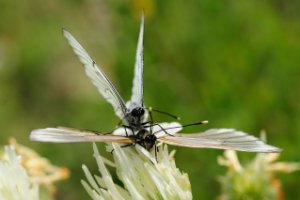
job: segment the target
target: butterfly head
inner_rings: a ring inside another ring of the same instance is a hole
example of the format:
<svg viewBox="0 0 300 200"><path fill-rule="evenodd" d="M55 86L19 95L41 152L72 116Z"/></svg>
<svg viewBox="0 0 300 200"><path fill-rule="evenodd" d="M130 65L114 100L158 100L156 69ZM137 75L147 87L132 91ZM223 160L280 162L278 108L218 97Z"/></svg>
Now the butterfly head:
<svg viewBox="0 0 300 200"><path fill-rule="evenodd" d="M134 117L140 117L144 115L145 113L145 111L143 107L136 107L131 110L131 115Z"/></svg>

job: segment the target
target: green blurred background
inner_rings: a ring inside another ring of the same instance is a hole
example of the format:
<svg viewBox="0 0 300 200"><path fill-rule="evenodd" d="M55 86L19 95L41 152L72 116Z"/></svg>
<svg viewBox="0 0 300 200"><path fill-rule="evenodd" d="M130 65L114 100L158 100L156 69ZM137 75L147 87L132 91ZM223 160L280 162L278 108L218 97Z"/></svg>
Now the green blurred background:
<svg viewBox="0 0 300 200"><path fill-rule="evenodd" d="M285 1L281 0L269 1L253 0L248 2L203 0L199 1L155 1L149 0L107 1L97 0L39 1L35 0L23 1L0 0L0 137L1 145L6 144L7 137L14 137L21 143L34 149L57 165L68 167L71 171L71 178L58 184L58 199L87 199L88 197L80 182L84 177L80 164L86 164L93 172L97 173L97 168L93 158L91 144L47 144L28 141L28 136L32 129L61 125L78 128L87 128L97 130L110 130L119 122L110 105L101 97L85 75L80 63L63 37L61 31L62 26L70 31L104 70L126 100L130 98L132 82L135 52L139 29L141 8L146 12L145 42L145 103L159 109L168 111L181 116L183 123L194 122L206 119L210 121L208 125L186 129L186 132L198 132L213 127L218 128L225 127L238 129L258 136L261 129L266 129L269 143L284 148L280 160L291 161L300 161L300 71L300 1L292 0ZM226 169L217 164L216 157L223 152L215 150L177 148L176 160L178 167L189 174L195 199L213 199L221 192L216 177L224 174ZM280 176L287 199L293 199L300 195L300 172ZM172 119L155 114L156 120L167 121ZM245 161L255 155L243 152L242 156ZM101 151L105 152L103 144L99 144ZM108 158L110 153L104 153Z"/></svg>

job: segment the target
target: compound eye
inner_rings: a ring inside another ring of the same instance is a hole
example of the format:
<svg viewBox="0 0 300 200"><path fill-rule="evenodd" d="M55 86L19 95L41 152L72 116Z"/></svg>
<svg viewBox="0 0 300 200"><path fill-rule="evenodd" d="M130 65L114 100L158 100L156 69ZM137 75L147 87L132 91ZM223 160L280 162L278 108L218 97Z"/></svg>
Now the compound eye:
<svg viewBox="0 0 300 200"><path fill-rule="evenodd" d="M145 137L145 141L147 142L151 142L155 141L156 137L153 135L149 135Z"/></svg>
<svg viewBox="0 0 300 200"><path fill-rule="evenodd" d="M132 116L137 116L138 112L137 114L138 111L136 109L136 108L131 111Z"/></svg>
<svg viewBox="0 0 300 200"><path fill-rule="evenodd" d="M139 111L140 115L143 115L145 112L143 108L139 108Z"/></svg>
<svg viewBox="0 0 300 200"><path fill-rule="evenodd" d="M132 116L136 116L135 117L143 115L145 111L144 110L143 108L139 107L135 108L131 111Z"/></svg>
<svg viewBox="0 0 300 200"><path fill-rule="evenodd" d="M145 139L146 142L150 142L151 141L151 137L150 136L146 136Z"/></svg>

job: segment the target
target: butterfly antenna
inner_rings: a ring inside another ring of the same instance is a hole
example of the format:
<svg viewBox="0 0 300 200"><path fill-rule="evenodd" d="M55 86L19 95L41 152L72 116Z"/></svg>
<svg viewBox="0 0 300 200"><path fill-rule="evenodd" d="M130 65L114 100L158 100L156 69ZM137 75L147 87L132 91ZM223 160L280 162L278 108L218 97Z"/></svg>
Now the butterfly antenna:
<svg viewBox="0 0 300 200"><path fill-rule="evenodd" d="M207 124L208 122L208 120L204 120L204 121L194 123L183 125L181 126L183 127L187 127L196 125Z"/></svg>
<svg viewBox="0 0 300 200"><path fill-rule="evenodd" d="M173 118L177 120L178 120L182 119L180 117L169 113L164 111L159 111L161 110L154 109L151 107L145 109L148 109L149 113L150 112L154 111L155 112L166 115Z"/></svg>
<svg viewBox="0 0 300 200"><path fill-rule="evenodd" d="M208 120L203 120L205 121L202 121L194 123L184 125L180 126L176 126L167 128L163 128L163 129L155 132L152 134L155 134L162 131L166 132L166 130L168 130L178 128L187 127L197 125L207 124L208 122ZM157 125L156 123L155 125Z"/></svg>

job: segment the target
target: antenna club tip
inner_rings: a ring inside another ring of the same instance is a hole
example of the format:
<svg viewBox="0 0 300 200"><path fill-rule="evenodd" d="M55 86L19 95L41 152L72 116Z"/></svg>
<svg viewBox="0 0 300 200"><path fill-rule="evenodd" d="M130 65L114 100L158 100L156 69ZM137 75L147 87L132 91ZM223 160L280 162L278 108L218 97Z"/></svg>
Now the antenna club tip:
<svg viewBox="0 0 300 200"><path fill-rule="evenodd" d="M176 117L176 118L178 121L181 120L181 117Z"/></svg>
<svg viewBox="0 0 300 200"><path fill-rule="evenodd" d="M208 124L210 122L208 120L204 120L203 122L202 120L202 124Z"/></svg>

